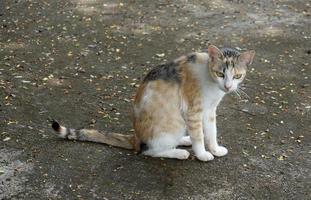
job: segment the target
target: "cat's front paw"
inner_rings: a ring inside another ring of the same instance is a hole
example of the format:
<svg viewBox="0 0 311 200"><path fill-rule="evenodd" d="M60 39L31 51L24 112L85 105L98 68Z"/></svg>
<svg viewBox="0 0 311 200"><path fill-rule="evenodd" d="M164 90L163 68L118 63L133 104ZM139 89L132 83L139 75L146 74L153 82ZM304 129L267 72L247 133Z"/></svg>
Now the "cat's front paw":
<svg viewBox="0 0 311 200"><path fill-rule="evenodd" d="M210 152L206 151L203 152L196 155L196 157L201 161L209 161L214 159L214 157Z"/></svg>
<svg viewBox="0 0 311 200"><path fill-rule="evenodd" d="M227 148L226 148L222 146L217 146L216 148L210 149L211 153L216 156L218 157L225 156L228 152Z"/></svg>

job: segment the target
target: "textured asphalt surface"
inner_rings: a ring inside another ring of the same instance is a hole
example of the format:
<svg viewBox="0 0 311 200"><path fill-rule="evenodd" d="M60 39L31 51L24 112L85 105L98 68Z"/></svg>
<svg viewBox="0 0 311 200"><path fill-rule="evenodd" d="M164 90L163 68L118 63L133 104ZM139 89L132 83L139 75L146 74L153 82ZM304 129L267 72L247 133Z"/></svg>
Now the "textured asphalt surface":
<svg viewBox="0 0 311 200"><path fill-rule="evenodd" d="M195 200L216 199L311 199L311 132L311 76L311 37L310 2L301 0L247 1L240 0L190 1L185 0L157 1L56 0L1 0L0 6L0 199L191 199ZM208 43L221 47L235 47L242 50L256 49L256 57L244 83L244 93L241 97L231 94L225 97L218 110L218 129L220 143L229 148L229 155L204 163L192 158L185 161L149 158L124 150L98 144L66 141L57 138L51 129L49 121L52 117L68 127L102 129L131 135L131 101L137 87L144 75L152 67L190 52L206 48Z"/></svg>

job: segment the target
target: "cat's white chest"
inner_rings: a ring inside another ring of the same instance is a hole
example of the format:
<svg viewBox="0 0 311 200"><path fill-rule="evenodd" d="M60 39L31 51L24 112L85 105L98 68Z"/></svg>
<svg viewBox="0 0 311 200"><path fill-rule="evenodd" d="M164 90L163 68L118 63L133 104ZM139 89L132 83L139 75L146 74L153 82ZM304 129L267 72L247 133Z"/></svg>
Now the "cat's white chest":
<svg viewBox="0 0 311 200"><path fill-rule="evenodd" d="M204 87L202 92L203 96L203 106L205 111L210 110L216 110L217 107L220 102L225 94L225 93L218 88L216 87L211 87L205 86L207 87Z"/></svg>

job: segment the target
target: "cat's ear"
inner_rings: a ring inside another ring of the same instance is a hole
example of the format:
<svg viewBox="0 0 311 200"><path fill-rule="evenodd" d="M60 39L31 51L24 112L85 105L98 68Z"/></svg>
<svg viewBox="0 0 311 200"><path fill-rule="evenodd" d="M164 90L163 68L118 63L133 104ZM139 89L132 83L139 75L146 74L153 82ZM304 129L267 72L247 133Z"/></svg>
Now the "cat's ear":
<svg viewBox="0 0 311 200"><path fill-rule="evenodd" d="M213 62L218 59L218 58L223 59L223 55L221 51L215 46L213 45L209 45L208 48L208 53L211 60Z"/></svg>
<svg viewBox="0 0 311 200"><path fill-rule="evenodd" d="M255 55L255 51L253 50L249 50L251 51L247 51L243 53L241 53L241 55L239 57L239 61L243 63L247 66L251 65L253 61Z"/></svg>

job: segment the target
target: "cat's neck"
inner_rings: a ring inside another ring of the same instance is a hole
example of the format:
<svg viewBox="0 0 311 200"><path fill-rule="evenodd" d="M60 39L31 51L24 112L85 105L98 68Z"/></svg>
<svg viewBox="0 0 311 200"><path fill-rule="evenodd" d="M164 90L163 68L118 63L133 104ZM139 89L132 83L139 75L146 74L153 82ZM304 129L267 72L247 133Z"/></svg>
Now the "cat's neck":
<svg viewBox="0 0 311 200"><path fill-rule="evenodd" d="M197 53L197 56L200 57L200 62L192 63L191 65L192 71L198 80L199 84L201 88L204 100L204 102L206 102L216 107L221 100L224 96L225 92L220 89L217 83L214 82L212 78L208 69L208 62L209 58L207 53Z"/></svg>
<svg viewBox="0 0 311 200"><path fill-rule="evenodd" d="M218 93L218 92L223 95L225 94L218 86L218 85L212 78L209 71L208 67L209 57L207 53L196 53L197 58L198 56L198 61L194 63L191 63L191 70L198 80L202 88L208 89Z"/></svg>

